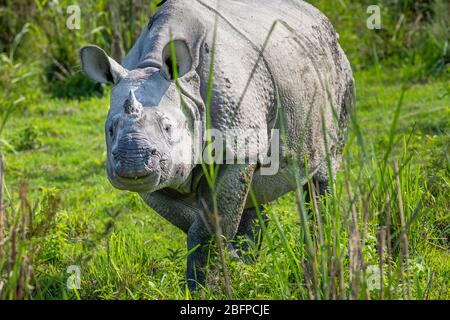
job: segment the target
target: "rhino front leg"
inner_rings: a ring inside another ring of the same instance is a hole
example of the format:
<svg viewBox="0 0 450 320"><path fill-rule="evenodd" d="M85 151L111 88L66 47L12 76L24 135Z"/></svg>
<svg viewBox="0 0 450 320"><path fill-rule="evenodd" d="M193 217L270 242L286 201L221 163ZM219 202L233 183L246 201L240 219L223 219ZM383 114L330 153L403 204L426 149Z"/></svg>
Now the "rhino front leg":
<svg viewBox="0 0 450 320"><path fill-rule="evenodd" d="M209 250L209 245L211 238L211 236L203 222L197 219L192 225L188 232L187 243L188 252L189 251L196 249L187 256L187 265L186 278L189 290L194 291L198 289L198 284L202 285L205 284L207 259Z"/></svg>
<svg viewBox="0 0 450 320"><path fill-rule="evenodd" d="M269 221L267 215L263 211L262 206L259 210L261 217L261 221L258 215L256 208L249 208L244 210L237 233L231 247L238 256L241 259L245 262L250 263L254 262L258 255L257 252L254 257L250 252L252 247L259 251L261 247L263 239L263 234L261 226L261 222L263 223L267 226Z"/></svg>
<svg viewBox="0 0 450 320"><path fill-rule="evenodd" d="M146 204L164 218L175 226L187 233L189 229L192 225L195 219L199 214L200 210L194 206L194 204L184 201L175 195L170 194L166 189L151 193L140 193L141 198L145 201Z"/></svg>
<svg viewBox="0 0 450 320"><path fill-rule="evenodd" d="M212 191L207 184L202 184L199 191L199 200L204 207L203 214L198 217L194 222L188 232L188 250L190 251L196 248L188 257L187 262L187 271L186 276L190 290L196 290L199 284L204 284L205 280L206 268L209 246L211 238L219 233L227 239L233 239L237 232L253 175L255 169L255 165L224 165L219 171L216 181L215 187Z"/></svg>

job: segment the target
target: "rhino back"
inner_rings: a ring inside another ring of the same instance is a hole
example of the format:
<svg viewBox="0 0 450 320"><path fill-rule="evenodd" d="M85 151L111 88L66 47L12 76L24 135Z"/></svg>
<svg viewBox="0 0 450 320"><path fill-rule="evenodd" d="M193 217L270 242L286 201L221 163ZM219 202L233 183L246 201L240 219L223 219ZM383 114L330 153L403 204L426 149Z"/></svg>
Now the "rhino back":
<svg viewBox="0 0 450 320"><path fill-rule="evenodd" d="M228 1L226 5L215 6L216 0L197 0L211 13L210 17L218 13L218 28L216 46L213 110L212 112L215 125L222 130L232 127L245 128L279 128L280 124L276 120L277 94L279 98L284 116L288 148L302 157L307 154L313 170L323 165L325 152L322 119L324 119L329 147L329 152L338 150L343 138L342 129L346 126L347 116L351 107L353 79L349 63L337 41L337 36L327 18L317 9L303 1L244 0ZM207 62L203 65L205 76L209 73L209 66ZM334 120L332 107L338 117Z"/></svg>
<svg viewBox="0 0 450 320"><path fill-rule="evenodd" d="M215 75L215 101L213 113L215 125L223 130L232 127L250 128L281 129L277 99L278 95L283 117L288 151L280 145L280 154L295 154L302 167L304 156L308 158L309 172L320 180L327 180L326 153L331 154L333 176L339 165L345 130L353 103L353 78L350 65L337 40L337 36L327 18L317 9L302 1L276 1L256 0L232 1L218 8L213 6L214 1L200 0L213 12L219 14ZM294 173L288 168L286 159L280 158L280 171L274 176L262 176L258 170L254 176L253 189L259 203L265 203L273 200L295 188ZM304 182L306 178L305 171L300 169L300 179ZM247 207L253 206L248 200ZM325 135L328 148L325 148ZM246 89L245 98L241 96ZM268 132L267 139L271 138Z"/></svg>

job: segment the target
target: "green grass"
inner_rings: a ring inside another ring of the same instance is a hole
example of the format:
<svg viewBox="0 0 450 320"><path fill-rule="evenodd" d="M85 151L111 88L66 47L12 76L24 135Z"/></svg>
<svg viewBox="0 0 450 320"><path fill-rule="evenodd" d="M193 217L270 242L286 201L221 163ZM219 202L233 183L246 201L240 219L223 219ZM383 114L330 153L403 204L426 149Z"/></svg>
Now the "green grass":
<svg viewBox="0 0 450 320"><path fill-rule="evenodd" d="M310 0L328 16L340 35L340 42L353 65L357 81L357 114L349 135L344 162L333 187L334 200L324 199L314 208L303 205L301 193L290 193L267 207L271 220L267 228L261 255L255 265L243 265L226 259L233 297L238 299L381 298L380 290L366 284L375 281L379 256L380 233L390 234L394 248L390 254L383 256L385 298L411 297L417 299L450 299L450 106L448 26L448 2L439 0L427 1L431 5L418 8L417 2L406 0L381 1L382 30L377 31L366 29L366 9L370 2ZM108 106L108 98L93 98L84 101L51 99L46 97L87 97L107 91L105 87L95 86L79 72L77 50L82 43L96 43L111 53L115 37L108 26L120 24L122 48L129 49L159 1L144 4L146 9L134 10L128 0L119 20L110 17L108 1L82 1L84 19L80 31L65 29L65 16L60 14L71 1L63 1L51 7L41 1L25 1L22 5L9 1L0 13L0 19L6 27L1 32L0 86L4 89L0 101L1 118L7 125L0 133L0 149L6 158L5 223L5 241L0 226L0 298L67 299L103 298L152 299L190 298L185 292L185 235L146 207L137 195L113 189L107 180L105 170L105 149L103 126ZM195 298L226 298L229 294L224 281L223 261L213 253L207 291L195 294ZM69 290L66 285L70 265L80 266L81 290ZM404 259L400 211L405 217L409 261L401 265L400 259ZM133 12L138 13L135 19L128 19ZM356 241L348 242L351 234Z"/></svg>
<svg viewBox="0 0 450 320"><path fill-rule="evenodd" d="M401 78L381 69L357 73L357 121L360 133L353 127L350 133L345 160L335 185L336 201L325 200L319 205L321 228L314 213L308 213L303 228L300 220L296 192L286 195L266 208L271 218L259 260L253 265L245 265L227 259L233 297L239 299L287 299L330 298L339 281L331 274L330 265L341 266L342 288L344 297L351 297L348 249L348 233L352 224L347 222L353 205L360 232L366 231L360 246L367 269L361 283L362 290L356 291L355 298L380 298L378 288L364 289L366 279L372 280L370 272L379 262L377 234L385 222L386 207L391 209L393 238L397 240L399 228L397 190L401 190L405 219L412 224L407 228L412 298L450 299L450 255L449 251L450 221L450 95L447 83L438 81L408 86L399 110L398 125L390 132L402 91ZM29 105L11 117L3 136L17 151L6 153L6 207L15 206L16 210L20 180L26 182L32 207L36 202L35 223L43 221L53 198L59 198L58 209L48 232L42 236L21 242L25 257L35 251L33 270L25 296L37 299L114 299L186 299L184 275L186 254L185 235L144 205L137 194L115 190L107 180L105 170L106 159L103 127L108 105L107 98L93 98L80 102L73 100L49 100ZM213 254L207 290L194 296L206 298L226 298L220 259ZM399 255L397 248L393 253L392 274L385 285L391 287L384 297L403 298L402 281L398 279ZM81 268L81 290L68 290L66 284L69 275L66 268L75 264ZM393 162L398 162L400 169L399 187L392 169ZM309 224L313 249L304 243ZM307 270L317 272L316 279L308 282ZM391 140L393 145L385 163L383 158ZM353 201L349 200L346 182L352 186L351 194ZM317 245L320 230L325 244ZM0 285L6 276L0 270ZM312 258L309 249L316 253ZM361 151L364 144L366 156ZM367 224L363 223L367 212ZM335 253L329 253L333 245Z"/></svg>

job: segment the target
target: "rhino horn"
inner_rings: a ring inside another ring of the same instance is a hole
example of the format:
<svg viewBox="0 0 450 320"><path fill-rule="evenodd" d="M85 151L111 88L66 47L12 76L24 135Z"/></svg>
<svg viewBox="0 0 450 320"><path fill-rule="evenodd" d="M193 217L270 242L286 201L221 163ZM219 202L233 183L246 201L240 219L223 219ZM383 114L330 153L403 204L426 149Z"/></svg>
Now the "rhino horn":
<svg viewBox="0 0 450 320"><path fill-rule="evenodd" d="M134 116L140 116L142 113L143 108L141 103L137 100L133 91L131 90L127 99L124 104L124 110L125 114L126 114Z"/></svg>

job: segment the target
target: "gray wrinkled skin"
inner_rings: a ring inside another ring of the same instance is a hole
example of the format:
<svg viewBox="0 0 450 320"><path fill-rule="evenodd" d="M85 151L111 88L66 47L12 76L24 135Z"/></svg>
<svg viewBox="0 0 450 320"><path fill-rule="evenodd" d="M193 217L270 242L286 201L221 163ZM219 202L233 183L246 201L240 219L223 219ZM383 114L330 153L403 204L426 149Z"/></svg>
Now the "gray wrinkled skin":
<svg viewBox="0 0 450 320"><path fill-rule="evenodd" d="M337 42L337 37L327 18L316 9L303 1L241 0L216 1L210 0L168 0L145 29L121 65L110 58L100 49L92 46L85 47L80 51L83 71L95 81L113 83L110 107L105 127L107 148L107 172L109 180L116 188L138 192L147 205L188 234L188 250L207 243L214 228L204 207L212 208L212 195L198 165L187 165L199 156L194 147L197 141L204 148L205 108L210 63L212 58L214 25L217 17L217 34L215 47L214 82L211 109L211 126L224 132L228 129L260 129L267 133L264 146L269 153L271 129L280 129L283 122L286 129L286 146L280 148L280 169L276 175L261 175L260 166L252 164L225 164L220 167L216 192L222 232L229 240L241 235L236 231L252 229L241 225L241 217L255 211L248 195L250 185L260 205L272 201L295 188L294 174L287 165L287 157L297 158L300 166L296 169L304 183L306 179L303 160L307 156L310 175L325 187L328 181L326 159L326 153L330 155L333 177L339 165L346 127L354 98L354 82L349 62ZM187 278L190 290L204 282L207 248L202 246L188 257ZM175 40L181 97L172 79L169 44L171 39ZM276 25L262 53L268 33L276 20ZM242 219L242 223L249 224L251 219ZM281 104L283 113L276 112Z"/></svg>

